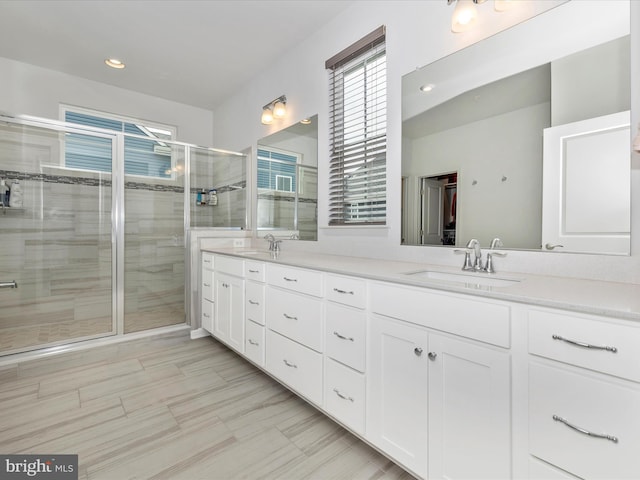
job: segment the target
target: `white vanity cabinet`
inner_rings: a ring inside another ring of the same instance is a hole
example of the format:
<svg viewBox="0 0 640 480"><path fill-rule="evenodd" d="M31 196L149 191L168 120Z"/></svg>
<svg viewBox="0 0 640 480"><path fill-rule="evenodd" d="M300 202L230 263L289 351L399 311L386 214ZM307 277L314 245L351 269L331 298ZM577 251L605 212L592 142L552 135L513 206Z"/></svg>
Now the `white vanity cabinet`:
<svg viewBox="0 0 640 480"><path fill-rule="evenodd" d="M361 279L338 275L326 275L326 298L324 332L325 349L324 378L324 404L326 411L353 431L361 435L365 435L366 381L365 374L366 350L366 282Z"/></svg>
<svg viewBox="0 0 640 480"><path fill-rule="evenodd" d="M264 285L266 267L263 262L245 260L244 265L245 289L245 348L244 353L249 359L259 366L264 367L265 361L265 344L266 340L265 335L265 283Z"/></svg>
<svg viewBox="0 0 640 480"><path fill-rule="evenodd" d="M367 438L421 477L432 479L446 478L453 479L474 478L507 479L511 477L510 352L489 343L509 346L509 307L499 302L482 302L462 296L388 284L373 283L370 292L371 315L368 345L367 394ZM434 327L445 331L450 330L469 339L438 332ZM444 301L453 307L447 312L439 303ZM478 331L485 344L472 340Z"/></svg>
<svg viewBox="0 0 640 480"><path fill-rule="evenodd" d="M213 335L220 340L240 353L244 352L244 334L245 330L244 307L244 280L243 276L244 266L242 259L219 255L214 257L214 302L215 306Z"/></svg>
<svg viewBox="0 0 640 480"><path fill-rule="evenodd" d="M323 276L321 272L274 264L268 264L266 270L267 285L266 290L266 347L265 366L268 371L301 395L317 405L322 405L323 367L323 343L322 334L323 306L322 298L323 290Z"/></svg>
<svg viewBox="0 0 640 480"><path fill-rule="evenodd" d="M640 350L640 325L636 322L626 322L598 317L544 309L531 309L529 313L529 428L532 478L539 459L549 464L547 470L558 469L586 479L640 479Z"/></svg>
<svg viewBox="0 0 640 480"><path fill-rule="evenodd" d="M202 253L201 268L201 325L203 329L210 333L213 333L214 325L214 291L213 282L214 276L213 267L214 255L210 253L204 252Z"/></svg>

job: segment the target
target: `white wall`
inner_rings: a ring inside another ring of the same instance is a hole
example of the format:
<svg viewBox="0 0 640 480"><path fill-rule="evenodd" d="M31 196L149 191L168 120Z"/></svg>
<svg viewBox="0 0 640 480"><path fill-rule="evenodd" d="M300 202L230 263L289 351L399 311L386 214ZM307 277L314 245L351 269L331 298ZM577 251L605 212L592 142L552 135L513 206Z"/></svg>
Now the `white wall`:
<svg viewBox="0 0 640 480"><path fill-rule="evenodd" d="M454 35L450 30L450 19L453 9L444 1L356 1L343 15L335 19L281 57L281 61L275 64L216 110L213 118L222 120L215 123L214 142L235 150L254 146L257 139L312 114L319 114L319 242L288 242L283 248L308 250L451 265L457 265L461 259L442 247L418 247L400 246L401 164L402 143L401 134L401 76L415 69L563 2L548 0L518 2L523 8L501 13L493 12L492 1L479 5L481 24L469 32ZM327 224L328 94L327 73L324 68L324 61L382 24L387 26L388 128L387 183L388 199L388 225L383 228L321 227ZM626 257L512 251L496 265L498 270L551 274L640 283L640 228L636 228L632 248L637 255ZM261 106L281 94L287 94L288 117L286 122L268 127L260 125ZM605 0L573 0L558 7L564 9L599 8L604 16L614 2ZM632 179L634 189L640 192L640 161L635 155ZM636 194L634 204L632 225L640 226L640 201ZM633 38L632 58L638 58L637 38ZM633 18L639 18L640 6L634 5ZM544 30L539 29L539 40L544 39ZM634 91L632 100L637 107L638 99ZM638 74L639 65L633 65L634 74Z"/></svg>
<svg viewBox="0 0 640 480"><path fill-rule="evenodd" d="M213 146L213 116L211 111L206 110L115 87L0 57L0 111L16 115L27 115L59 120L59 104L67 104L176 126L178 140L203 146Z"/></svg>

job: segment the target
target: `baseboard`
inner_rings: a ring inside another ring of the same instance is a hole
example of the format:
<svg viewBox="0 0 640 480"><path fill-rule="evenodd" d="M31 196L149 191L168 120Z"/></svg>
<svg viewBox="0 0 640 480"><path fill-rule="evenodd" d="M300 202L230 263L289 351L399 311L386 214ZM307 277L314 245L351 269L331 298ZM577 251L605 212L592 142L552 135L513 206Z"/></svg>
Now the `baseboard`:
<svg viewBox="0 0 640 480"><path fill-rule="evenodd" d="M206 331L206 330L202 328L198 328L190 331L190 336L191 340L205 337L210 336L210 333Z"/></svg>

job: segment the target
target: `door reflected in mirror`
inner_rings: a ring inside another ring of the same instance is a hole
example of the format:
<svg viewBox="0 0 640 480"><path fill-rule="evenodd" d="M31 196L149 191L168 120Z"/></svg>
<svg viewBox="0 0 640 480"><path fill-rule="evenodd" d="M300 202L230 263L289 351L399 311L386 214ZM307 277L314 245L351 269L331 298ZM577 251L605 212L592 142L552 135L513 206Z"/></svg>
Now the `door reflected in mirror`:
<svg viewBox="0 0 640 480"><path fill-rule="evenodd" d="M317 169L318 143L317 114L287 128L258 140L257 159L257 227L259 237L269 233L287 238L303 240L317 240Z"/></svg>
<svg viewBox="0 0 640 480"><path fill-rule="evenodd" d="M500 237L507 248L615 254L630 253L630 28L630 3L623 2L568 2L411 73L403 77L402 244L463 246L473 237L487 247L493 237ZM447 191L447 183L455 183L455 216L451 214L451 188ZM419 89L425 84L434 85L428 94ZM455 172L455 182L447 181L449 172Z"/></svg>

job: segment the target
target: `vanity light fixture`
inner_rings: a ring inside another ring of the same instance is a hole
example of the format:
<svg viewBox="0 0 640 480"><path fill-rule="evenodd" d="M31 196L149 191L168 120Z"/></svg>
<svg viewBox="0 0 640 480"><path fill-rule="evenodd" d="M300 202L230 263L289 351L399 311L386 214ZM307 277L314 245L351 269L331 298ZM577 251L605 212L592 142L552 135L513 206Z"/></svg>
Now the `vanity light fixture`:
<svg viewBox="0 0 640 480"><path fill-rule="evenodd" d="M448 6L455 2L455 7L451 21L451 30L455 33L463 32L471 29L476 22L478 15L477 5L485 2L487 0L447 0ZM515 5L516 0L494 0L494 9L499 12L502 12L508 10Z"/></svg>
<svg viewBox="0 0 640 480"><path fill-rule="evenodd" d="M286 95L282 95L263 106L261 121L262 124L268 125L272 123L274 119L279 119L283 118L286 114Z"/></svg>
<svg viewBox="0 0 640 480"><path fill-rule="evenodd" d="M116 69L124 69L126 65L125 64L125 63L118 59L114 58L107 58L109 59L105 59L105 64L110 67Z"/></svg>

